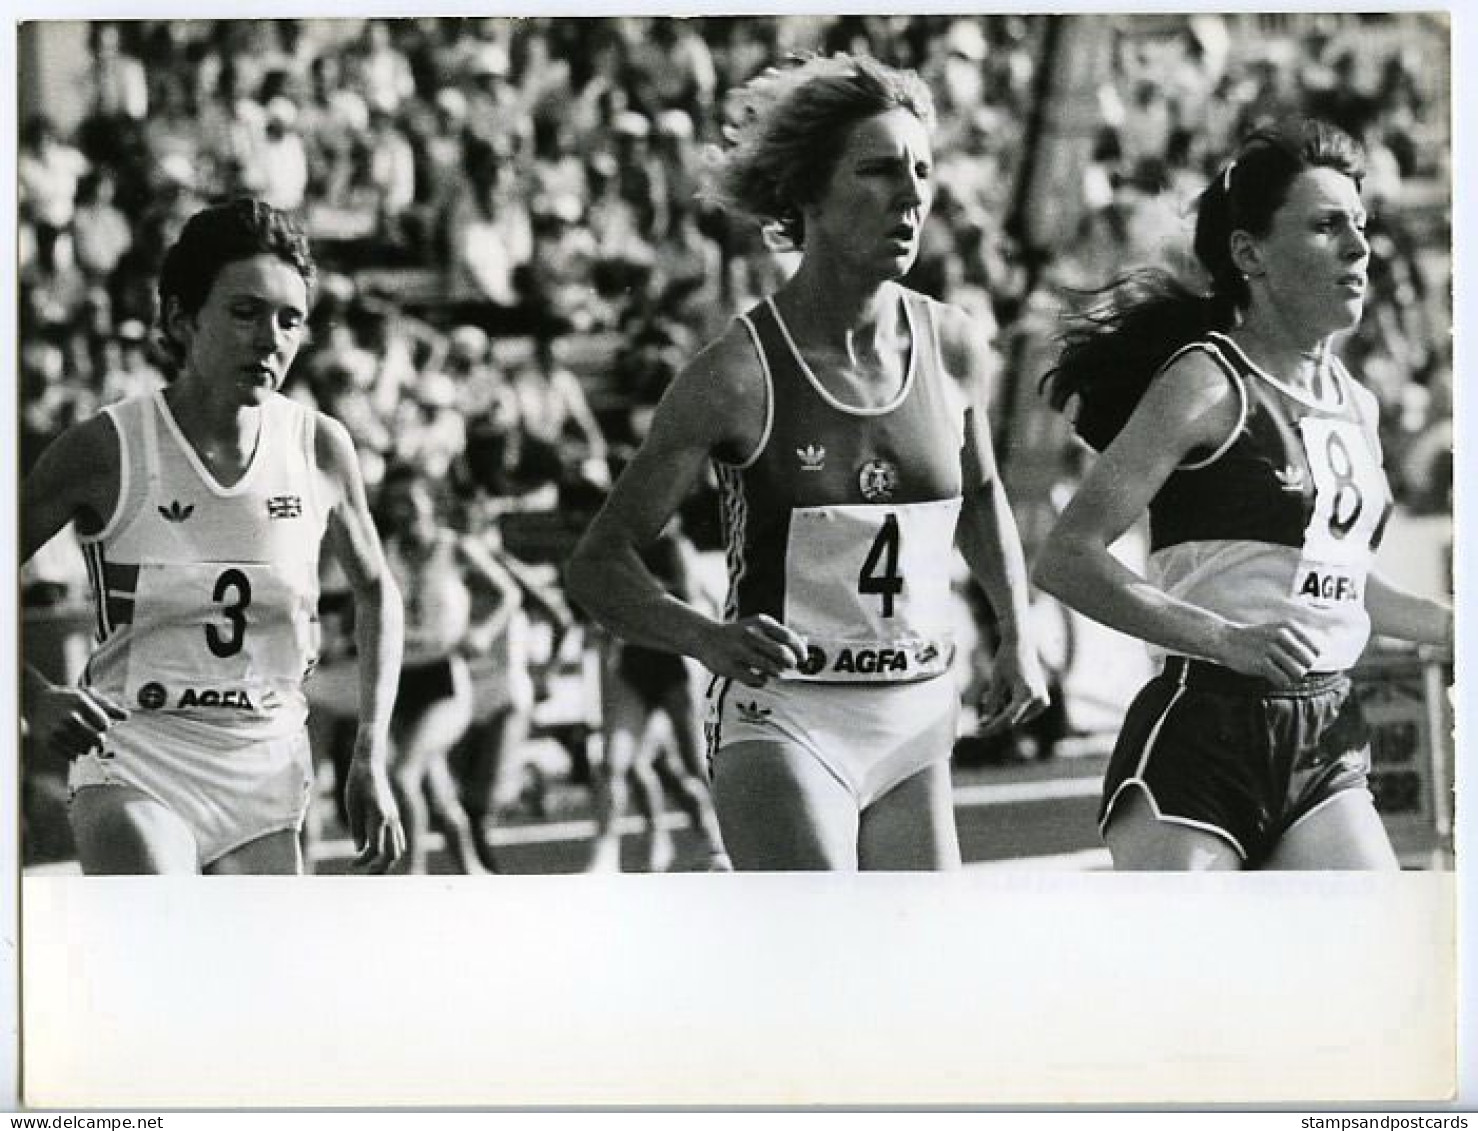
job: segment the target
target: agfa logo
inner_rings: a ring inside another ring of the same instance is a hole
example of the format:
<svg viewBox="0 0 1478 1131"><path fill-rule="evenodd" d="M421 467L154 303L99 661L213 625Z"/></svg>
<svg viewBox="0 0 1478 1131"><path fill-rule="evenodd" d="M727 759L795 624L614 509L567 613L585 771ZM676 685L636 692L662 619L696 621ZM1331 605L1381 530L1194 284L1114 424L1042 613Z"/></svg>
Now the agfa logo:
<svg viewBox="0 0 1478 1131"><path fill-rule="evenodd" d="M798 670L802 675L811 676L818 674L825 668L828 658L825 651L815 645L807 645L805 659L798 665Z"/></svg>
<svg viewBox="0 0 1478 1131"><path fill-rule="evenodd" d="M879 458L873 458L863 465L859 473L859 488L864 498L871 502L884 502L892 498L897 488L899 479L897 466L889 461Z"/></svg>
<svg viewBox="0 0 1478 1131"><path fill-rule="evenodd" d="M1348 575L1335 572L1321 572L1317 569L1310 569L1298 589L1298 596L1313 601L1357 603L1362 599L1360 589L1356 579Z"/></svg>
<svg viewBox="0 0 1478 1131"><path fill-rule="evenodd" d="M842 649L838 655L832 671L864 674L905 673L909 670L907 653L891 648L873 649L855 649Z"/></svg>
<svg viewBox="0 0 1478 1131"><path fill-rule="evenodd" d="M167 701L167 692L164 686L157 682L149 682L140 687L137 693L137 700L140 706L146 709L153 710L164 707Z"/></svg>
<svg viewBox="0 0 1478 1131"><path fill-rule="evenodd" d="M177 708L221 708L255 710L255 707L244 689L188 688L183 691L177 704Z"/></svg>

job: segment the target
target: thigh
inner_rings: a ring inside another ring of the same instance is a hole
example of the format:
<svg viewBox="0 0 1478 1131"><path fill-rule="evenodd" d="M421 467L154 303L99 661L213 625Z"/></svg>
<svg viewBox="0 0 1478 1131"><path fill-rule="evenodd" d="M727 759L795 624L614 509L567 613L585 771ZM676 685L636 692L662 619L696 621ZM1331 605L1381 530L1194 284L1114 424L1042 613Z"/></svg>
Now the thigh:
<svg viewBox="0 0 1478 1131"><path fill-rule="evenodd" d="M635 690L613 672L602 687L602 724L607 772L612 775L625 775L641 753L650 711L645 702Z"/></svg>
<svg viewBox="0 0 1478 1131"><path fill-rule="evenodd" d="M689 684L685 683L668 690L662 700L662 710L666 713L671 726L674 748L683 772L702 781L707 779L700 718Z"/></svg>
<svg viewBox="0 0 1478 1131"><path fill-rule="evenodd" d="M430 760L447 754L467 732L472 722L472 708L470 697L460 692L429 703L414 716L396 727L395 758L397 771L413 773L422 771Z"/></svg>
<svg viewBox="0 0 1478 1131"><path fill-rule="evenodd" d="M1243 867L1241 857L1229 842L1214 833L1163 819L1156 811L1142 788L1130 787L1119 798L1103 834L1117 871L1172 871L1239 870Z"/></svg>
<svg viewBox="0 0 1478 1131"><path fill-rule="evenodd" d="M875 801L862 813L859 840L860 867L865 870L956 870L962 865L953 808L952 788L948 763L940 762L916 772Z"/></svg>
<svg viewBox="0 0 1478 1131"><path fill-rule="evenodd" d="M89 786L77 790L70 801L70 819L83 873L92 875L195 874L199 873L197 840L184 820L162 803L130 785Z"/></svg>
<svg viewBox="0 0 1478 1131"><path fill-rule="evenodd" d="M812 755L796 745L780 742L744 741L725 747L715 755L713 793L723 839L736 869L762 871L785 870L853 871L857 868L858 811L854 795Z"/></svg>
<svg viewBox="0 0 1478 1131"><path fill-rule="evenodd" d="M1268 870L1395 870L1399 864L1368 789L1350 789L1337 794L1299 820L1284 833L1263 864Z"/></svg>
<svg viewBox="0 0 1478 1131"><path fill-rule="evenodd" d="M290 829L277 831L251 841L223 855L208 866L205 872L212 875L297 875L303 873L303 863L299 836L296 831Z"/></svg>

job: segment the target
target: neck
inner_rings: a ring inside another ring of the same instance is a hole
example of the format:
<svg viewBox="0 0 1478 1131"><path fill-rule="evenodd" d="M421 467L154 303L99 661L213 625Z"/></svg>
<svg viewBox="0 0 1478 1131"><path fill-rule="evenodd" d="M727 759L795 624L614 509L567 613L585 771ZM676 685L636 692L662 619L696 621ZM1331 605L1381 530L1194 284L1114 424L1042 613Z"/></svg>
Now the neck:
<svg viewBox="0 0 1478 1131"><path fill-rule="evenodd" d="M876 350L880 338L893 334L898 318L897 290L885 280L861 287L838 282L846 278L846 273L816 266L814 260L807 258L776 297L793 331L809 341L853 353L859 349Z"/></svg>
<svg viewBox="0 0 1478 1131"><path fill-rule="evenodd" d="M188 374L181 374L165 391L165 398L177 423L192 441L218 449L234 449L244 454L254 449L261 424L261 412L258 406L227 402L207 395L201 385Z"/></svg>
<svg viewBox="0 0 1478 1131"><path fill-rule="evenodd" d="M1304 387L1311 386L1315 374L1325 363L1330 347L1330 336L1322 336L1311 340L1307 333L1295 333L1279 316L1260 311L1255 307L1245 312L1242 324L1231 333L1235 341L1260 367L1286 381Z"/></svg>

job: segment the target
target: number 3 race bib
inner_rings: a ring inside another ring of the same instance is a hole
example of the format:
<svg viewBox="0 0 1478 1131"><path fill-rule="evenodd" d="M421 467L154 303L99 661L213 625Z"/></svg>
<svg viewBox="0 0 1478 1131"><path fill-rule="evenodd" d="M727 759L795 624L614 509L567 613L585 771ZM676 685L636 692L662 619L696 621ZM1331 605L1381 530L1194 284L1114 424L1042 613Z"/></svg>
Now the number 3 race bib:
<svg viewBox="0 0 1478 1131"><path fill-rule="evenodd" d="M317 621L298 589L284 575L283 566L212 563L141 567L135 599L135 627L139 630L129 646L125 692L130 707L147 709L232 709L253 712L271 711L280 704L283 693L299 685L317 652Z"/></svg>

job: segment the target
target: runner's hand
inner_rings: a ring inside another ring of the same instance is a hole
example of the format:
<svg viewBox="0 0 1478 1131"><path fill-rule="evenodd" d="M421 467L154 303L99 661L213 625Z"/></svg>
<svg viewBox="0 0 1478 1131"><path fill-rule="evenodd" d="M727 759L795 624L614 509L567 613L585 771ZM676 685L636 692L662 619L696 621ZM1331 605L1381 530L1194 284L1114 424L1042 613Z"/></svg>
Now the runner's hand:
<svg viewBox="0 0 1478 1131"><path fill-rule="evenodd" d="M396 802L382 762L358 754L351 762L345 785L345 799L353 843L358 852L353 864L354 870L381 875L397 862L406 851L406 841Z"/></svg>
<svg viewBox="0 0 1478 1131"><path fill-rule="evenodd" d="M107 731L116 723L129 718L129 712L93 689L50 685L27 693L25 705L25 719L29 735L40 746L72 759L100 746Z"/></svg>
<svg viewBox="0 0 1478 1131"><path fill-rule="evenodd" d="M1280 687L1293 686L1309 672L1318 655L1314 640L1306 629L1293 622L1278 621L1233 627L1226 634L1214 659L1224 666L1246 675L1263 678Z"/></svg>
<svg viewBox="0 0 1478 1131"><path fill-rule="evenodd" d="M981 702L981 723L977 734L986 737L1023 724L1041 713L1049 704L1049 692L1043 668L1034 648L1028 643L1001 644L993 660L989 690Z"/></svg>
<svg viewBox="0 0 1478 1131"><path fill-rule="evenodd" d="M806 643L798 634L768 615L760 614L715 626L697 659L716 675L737 680L751 687L762 687L769 679L798 666L806 657Z"/></svg>

